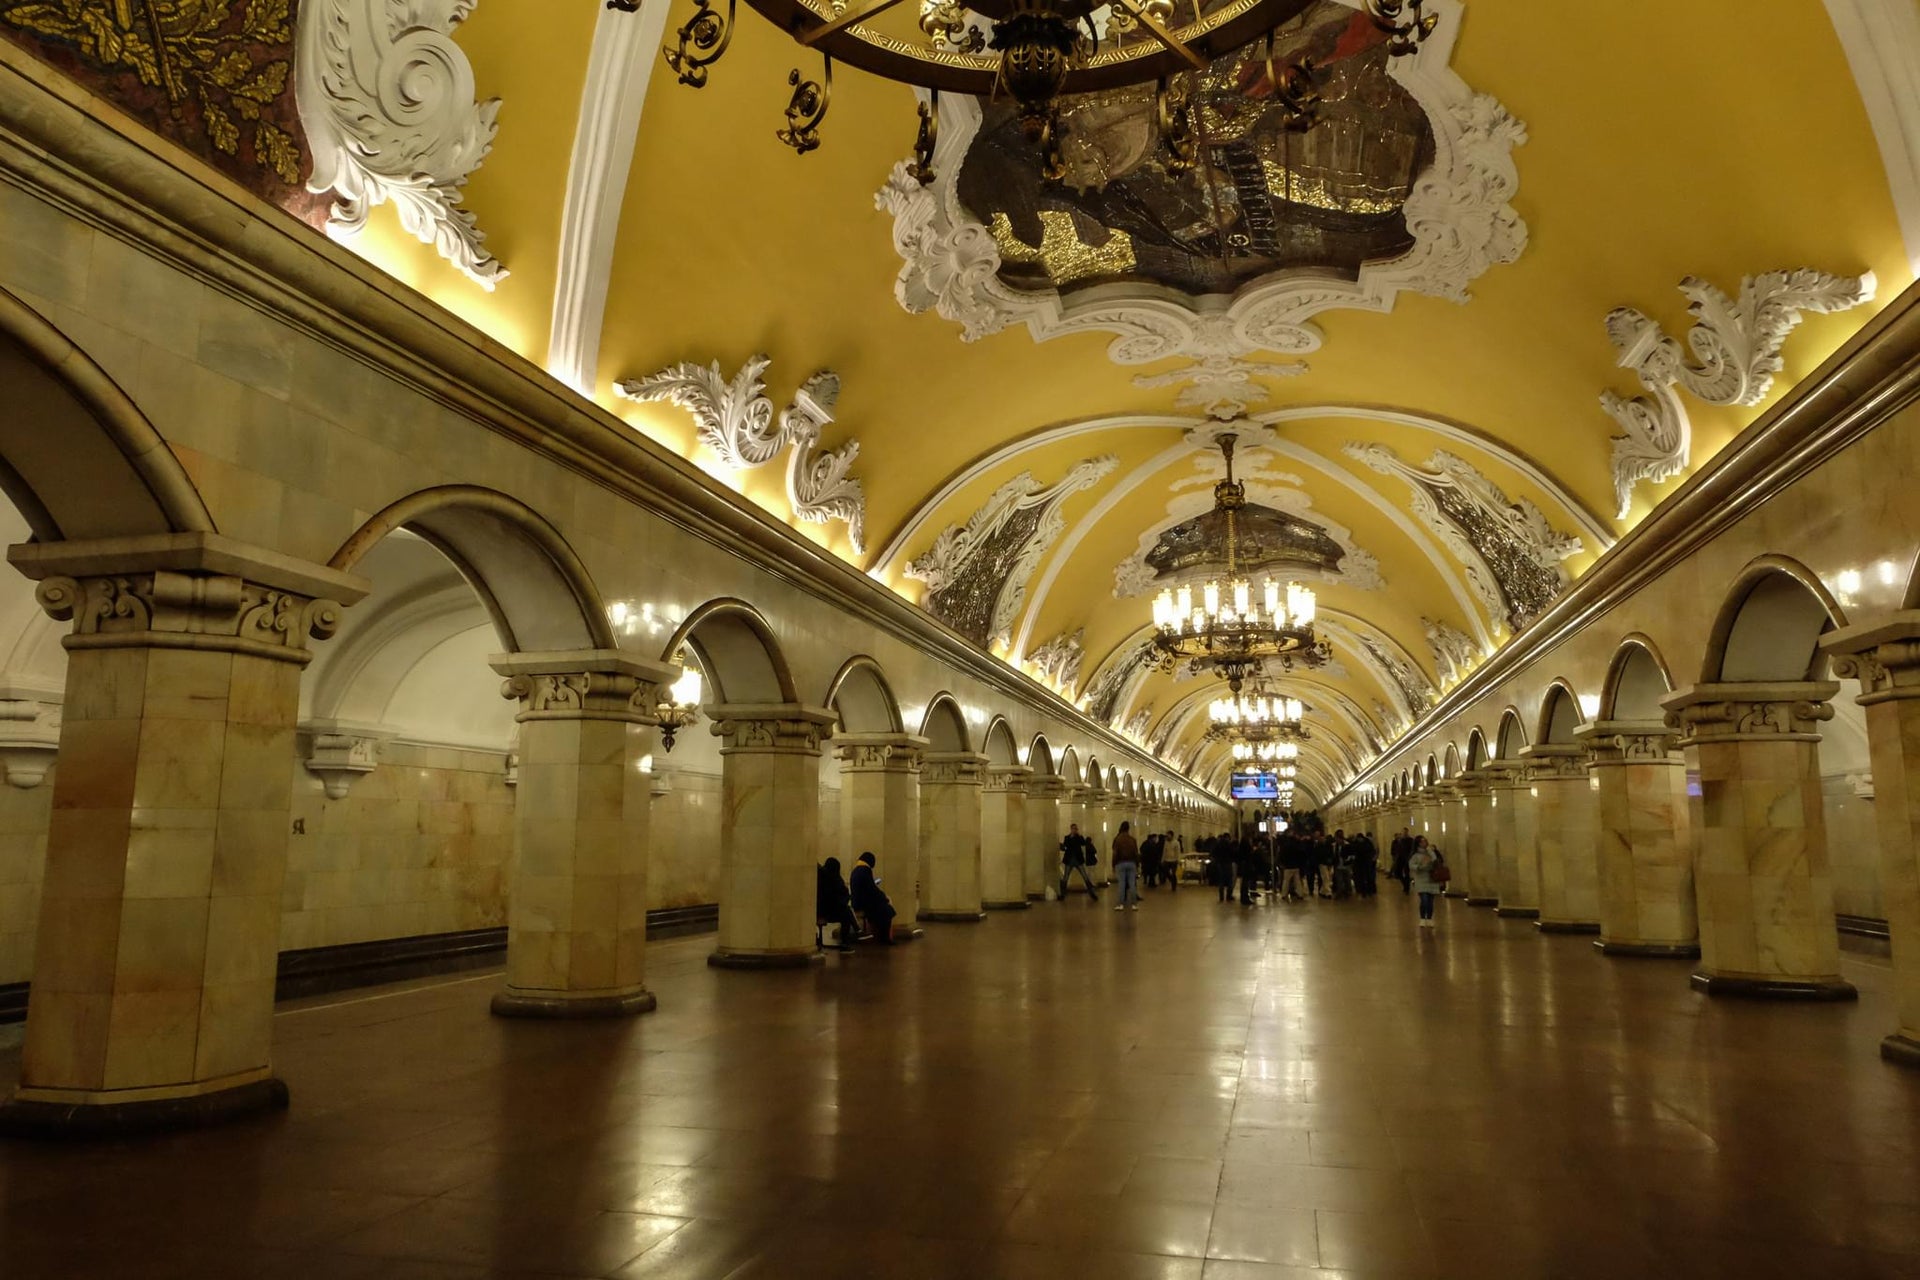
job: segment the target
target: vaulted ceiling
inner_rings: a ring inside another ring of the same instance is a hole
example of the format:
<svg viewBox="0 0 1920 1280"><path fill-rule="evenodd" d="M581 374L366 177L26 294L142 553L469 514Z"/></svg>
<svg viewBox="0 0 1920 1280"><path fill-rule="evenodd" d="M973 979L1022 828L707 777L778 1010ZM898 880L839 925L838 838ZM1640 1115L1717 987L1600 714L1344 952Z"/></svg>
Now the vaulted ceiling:
<svg viewBox="0 0 1920 1280"><path fill-rule="evenodd" d="M1914 277L1881 152L1828 4L1430 0L1442 26L1416 57L1395 59L1353 26L1349 0L1316 0L1283 37L1340 65L1328 132L1283 137L1246 110L1245 146L1183 184L1131 144L1126 102L1089 115L1070 185L1027 183L994 105L945 99L934 184L893 177L891 208L875 197L911 149L915 104L910 90L841 68L818 150L801 157L778 141L790 68L817 75L818 61L742 5L731 46L699 91L676 83L657 50L694 11L691 0L647 0L640 12L483 0L454 32L480 99L500 99L493 149L467 182L463 204L510 275L489 292L411 237L386 207L352 243L373 260L885 582L1140 736L1205 782L1217 781L1222 751L1198 741L1217 682L1163 674L1138 660L1161 536L1208 507L1221 419L1239 436L1239 473L1318 593L1334 663L1283 683L1314 707L1303 792L1324 796L1451 681L1484 656ZM817 426L825 456L855 440L865 539L857 551L842 520L796 517L783 463L730 467L681 400L625 398L615 387L689 361L732 377L762 352L766 400ZM1700 321L1727 342L1799 316L1770 384L1678 375L1657 360ZM1244 242L1229 252L1179 222L1204 181L1238 183ZM1739 301L1743 279L1805 268L1826 276L1763 279L1749 312L1677 286L1691 276ZM1600 405L1604 391L1645 399L1636 447L1615 447L1628 428ZM1238 295L1194 299L1195 278L1238 270ZM1675 447L1670 399L1690 423L1691 451ZM1215 126L1233 115L1225 72Z"/></svg>

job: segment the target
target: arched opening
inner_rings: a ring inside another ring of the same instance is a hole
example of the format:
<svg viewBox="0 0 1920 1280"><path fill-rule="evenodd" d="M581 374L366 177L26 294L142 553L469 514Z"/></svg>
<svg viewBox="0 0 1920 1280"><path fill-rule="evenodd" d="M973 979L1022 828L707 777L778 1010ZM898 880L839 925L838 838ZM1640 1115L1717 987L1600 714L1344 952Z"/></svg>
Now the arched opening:
<svg viewBox="0 0 1920 1280"><path fill-rule="evenodd" d="M1014 766L1019 763L1017 749L1007 720L1002 716L996 716L989 726L983 742L983 750L990 766Z"/></svg>
<svg viewBox="0 0 1920 1280"><path fill-rule="evenodd" d="M834 677L823 704L836 712L840 731L853 734L895 734L904 732L902 717L891 687L878 663L869 656L859 655L848 660Z"/></svg>
<svg viewBox="0 0 1920 1280"><path fill-rule="evenodd" d="M1062 749L1059 759L1058 773L1065 784L1076 786L1083 784L1083 773L1077 750L1070 745Z"/></svg>
<svg viewBox="0 0 1920 1280"><path fill-rule="evenodd" d="M1641 636L1631 636L1624 640L1611 661L1601 692L1599 719L1647 723L1661 721L1665 715L1660 702L1673 688L1668 668L1651 641Z"/></svg>
<svg viewBox="0 0 1920 1280"><path fill-rule="evenodd" d="M1059 776L1059 770L1056 765L1054 752L1047 738L1042 734L1036 734L1029 746L1026 755L1025 763L1034 770L1036 776Z"/></svg>
<svg viewBox="0 0 1920 1280"><path fill-rule="evenodd" d="M690 612L660 653L661 661L675 662L683 652L690 652L701 668L707 683L708 705L715 708L798 704L798 695L791 669L770 624L754 606L734 598L720 598L705 603Z"/></svg>
<svg viewBox="0 0 1920 1280"><path fill-rule="evenodd" d="M1441 765L1441 774L1443 778L1456 779L1461 771L1460 755L1457 746L1450 742L1445 749Z"/></svg>
<svg viewBox="0 0 1920 1280"><path fill-rule="evenodd" d="M1737 579L1716 620L1701 677L1705 683L1741 683L1796 682L1814 679L1824 664L1816 646L1822 633L1845 624L1843 612L1815 575L1785 557L1763 557L1750 564Z"/></svg>
<svg viewBox="0 0 1920 1280"><path fill-rule="evenodd" d="M919 731L929 742L928 750L932 753L966 753L972 750L964 714L952 695L943 692L935 696L928 706Z"/></svg>
<svg viewBox="0 0 1920 1280"><path fill-rule="evenodd" d="M1535 735L1537 741L1545 745L1574 745L1574 734L1582 722L1578 701L1569 684L1563 680L1555 680L1544 695Z"/></svg>
<svg viewBox="0 0 1920 1280"><path fill-rule="evenodd" d="M1518 761L1520 752L1529 744L1518 709L1509 707L1502 716L1497 733L1495 758L1505 761Z"/></svg>
<svg viewBox="0 0 1920 1280"><path fill-rule="evenodd" d="M1486 761L1486 747L1485 736L1479 728L1475 727L1469 732L1465 757L1465 770L1470 771L1482 770Z"/></svg>

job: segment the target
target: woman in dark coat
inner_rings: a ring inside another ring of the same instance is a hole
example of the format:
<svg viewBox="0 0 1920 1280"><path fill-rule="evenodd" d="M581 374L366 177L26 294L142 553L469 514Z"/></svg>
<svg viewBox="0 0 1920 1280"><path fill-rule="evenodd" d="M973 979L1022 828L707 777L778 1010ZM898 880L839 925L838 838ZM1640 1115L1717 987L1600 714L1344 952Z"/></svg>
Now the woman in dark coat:
<svg viewBox="0 0 1920 1280"><path fill-rule="evenodd" d="M872 852L862 852L851 875L851 907L865 917L876 941L889 946L893 944L892 925L896 913L888 897L879 886L879 879L875 873L876 859Z"/></svg>
<svg viewBox="0 0 1920 1280"><path fill-rule="evenodd" d="M852 951L860 931L850 903L850 892L842 877L838 858L829 857L817 869L816 918L840 925L839 950Z"/></svg>

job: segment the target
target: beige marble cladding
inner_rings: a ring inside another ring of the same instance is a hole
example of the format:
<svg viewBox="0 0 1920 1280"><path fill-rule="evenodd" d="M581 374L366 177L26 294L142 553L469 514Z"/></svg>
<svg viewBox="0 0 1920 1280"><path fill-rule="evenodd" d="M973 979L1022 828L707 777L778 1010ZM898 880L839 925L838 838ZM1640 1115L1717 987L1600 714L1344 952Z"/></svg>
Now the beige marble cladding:
<svg viewBox="0 0 1920 1280"><path fill-rule="evenodd" d="M1546 931L1581 931L1599 928L1598 848L1599 842L1598 798L1587 768L1586 752L1578 746L1545 744L1522 751L1530 781L1539 885L1539 927Z"/></svg>
<svg viewBox="0 0 1920 1280"><path fill-rule="evenodd" d="M748 966L806 963L815 955L814 930L817 867L820 859L820 751L836 715L829 711L797 705L770 706L716 707L712 732L722 740L723 771L719 887L719 934L712 962Z"/></svg>
<svg viewBox="0 0 1920 1280"><path fill-rule="evenodd" d="M1456 844L1458 852L1453 855L1455 884L1472 905L1488 904L1497 899L1497 887L1492 852L1493 820L1487 771L1471 770L1462 774L1458 785L1461 832Z"/></svg>
<svg viewBox="0 0 1920 1280"><path fill-rule="evenodd" d="M1032 770L1022 766L994 766L988 769L982 795L981 850L982 903L990 909L1024 908L1029 904L1025 884L1025 857L1027 786Z"/></svg>
<svg viewBox="0 0 1920 1280"><path fill-rule="evenodd" d="M1877 800L1870 775L1863 773L1832 774L1823 759L1821 789L1836 913L1873 920L1885 920L1888 914L1883 891L1883 866L1878 847Z"/></svg>
<svg viewBox="0 0 1920 1280"><path fill-rule="evenodd" d="M1496 761L1491 767L1490 796L1498 909L1501 915L1532 919L1538 912L1538 874L1533 842L1534 830L1531 793L1523 765L1518 761Z"/></svg>
<svg viewBox="0 0 1920 1280"><path fill-rule="evenodd" d="M1023 867L1023 885L1028 898L1044 898L1049 885L1058 880L1059 847L1064 831L1062 820L1064 785L1056 776L1035 776L1030 780L1025 809L1026 826Z"/></svg>
<svg viewBox="0 0 1920 1280"><path fill-rule="evenodd" d="M921 915L924 919L956 921L978 919L983 911L982 853L983 789L987 757L968 753L929 753L925 756L921 770Z"/></svg>
<svg viewBox="0 0 1920 1280"><path fill-rule="evenodd" d="M50 813L57 766L40 785L30 789L0 786L0 984L23 982L30 978Z"/></svg>
<svg viewBox="0 0 1920 1280"><path fill-rule="evenodd" d="M903 932L915 924L919 917L918 878L921 838L920 761L928 743L926 738L903 734L867 735L837 735L832 744L841 768L839 848L843 874L849 874L861 852L874 852L877 872L896 911L895 930Z"/></svg>
<svg viewBox="0 0 1920 1280"><path fill-rule="evenodd" d="M356 783L343 800L328 799L319 781L295 764L287 876L282 897L281 949L289 950L501 926L506 922L506 878L512 855L515 791L507 783L504 753L389 741L382 749L379 766Z"/></svg>
<svg viewBox="0 0 1920 1280"><path fill-rule="evenodd" d="M1711 991L1716 980L1740 988L1851 994L1852 987L1841 979L1818 763L1819 724L1832 715L1827 703L1840 687L1831 681L1771 685L1701 684L1675 692L1664 704L1682 728L1680 743L1696 763L1701 794L1693 799L1691 817L1701 938L1700 977Z"/></svg>
<svg viewBox="0 0 1920 1280"><path fill-rule="evenodd" d="M1698 948L1698 923L1685 755L1675 747L1675 734L1659 722L1600 721L1575 731L1592 753L1591 773L1598 782L1600 943L1603 952L1692 955Z"/></svg>

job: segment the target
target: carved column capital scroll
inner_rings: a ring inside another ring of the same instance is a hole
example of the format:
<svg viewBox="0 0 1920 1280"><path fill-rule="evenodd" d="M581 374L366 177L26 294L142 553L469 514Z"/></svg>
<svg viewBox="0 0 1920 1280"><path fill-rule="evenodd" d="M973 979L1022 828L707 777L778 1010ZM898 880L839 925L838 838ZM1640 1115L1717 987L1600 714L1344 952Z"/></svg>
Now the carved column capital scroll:
<svg viewBox="0 0 1920 1280"><path fill-rule="evenodd" d="M1529 782L1573 780L1583 779L1587 776L1588 754L1584 747L1571 744L1538 744L1521 750L1519 754Z"/></svg>
<svg viewBox="0 0 1920 1280"><path fill-rule="evenodd" d="M728 704L711 708L709 712L713 719L711 732L722 740L722 755L737 753L819 755L825 742L832 737L838 714L826 709L790 703L786 704Z"/></svg>
<svg viewBox="0 0 1920 1280"><path fill-rule="evenodd" d="M1590 767L1597 768L1652 764L1684 767L1685 758L1677 749L1677 733L1663 721L1610 721L1594 721L1575 729L1574 736L1590 753Z"/></svg>
<svg viewBox="0 0 1920 1280"><path fill-rule="evenodd" d="M922 785L956 785L978 787L984 784L988 761L986 756L965 752L927 753L923 760L921 770Z"/></svg>
<svg viewBox="0 0 1920 1280"><path fill-rule="evenodd" d="M1679 745L1684 747L1716 743L1748 741L1820 741L1819 725L1835 715L1830 701L1841 687L1834 681L1816 682L1747 683L1706 683L1678 690L1661 700L1669 724L1680 731Z"/></svg>
<svg viewBox="0 0 1920 1280"><path fill-rule="evenodd" d="M1017 792L1024 795L1033 772L1029 767L1017 765L997 765L988 767L985 774L984 790L991 793Z"/></svg>
<svg viewBox="0 0 1920 1280"><path fill-rule="evenodd" d="M1829 633L1820 642L1821 649L1829 655L1835 678L1857 680L1863 689L1857 701L1862 705L1920 697L1920 610L1904 610L1878 622L1856 625Z"/></svg>
<svg viewBox="0 0 1920 1280"><path fill-rule="evenodd" d="M917 773L929 740L913 734L836 734L832 742L843 773L874 772L897 773Z"/></svg>
<svg viewBox="0 0 1920 1280"><path fill-rule="evenodd" d="M677 677L677 670L665 664L641 659L617 650L574 651L503 654L488 659L492 668L504 677L501 696L522 706L515 720L608 720L644 725L656 724L661 689Z"/></svg>

